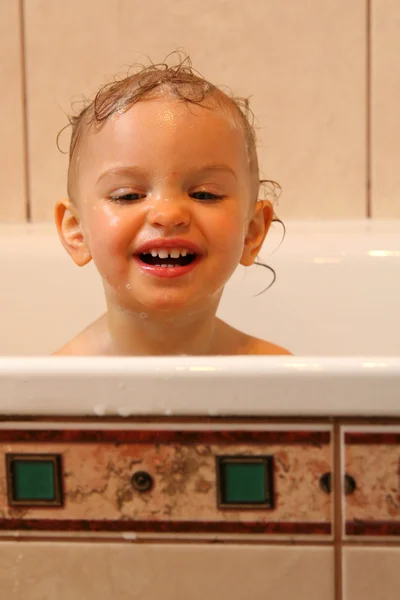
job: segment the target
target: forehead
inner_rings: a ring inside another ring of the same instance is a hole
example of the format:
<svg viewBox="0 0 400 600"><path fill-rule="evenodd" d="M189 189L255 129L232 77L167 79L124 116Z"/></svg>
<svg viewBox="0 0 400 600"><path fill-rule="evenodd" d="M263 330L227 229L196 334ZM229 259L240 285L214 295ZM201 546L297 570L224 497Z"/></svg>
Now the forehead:
<svg viewBox="0 0 400 600"><path fill-rule="evenodd" d="M232 108L211 99L207 104L201 105L186 102L161 94L154 98L142 100L135 104L126 112L113 114L100 130L92 126L85 132L78 153L80 167L98 164L111 160L117 163L128 160L138 161L141 157L145 160L171 162L176 156L181 164L195 160L200 161L205 160L228 161L239 164L248 163L246 146L243 128Z"/></svg>

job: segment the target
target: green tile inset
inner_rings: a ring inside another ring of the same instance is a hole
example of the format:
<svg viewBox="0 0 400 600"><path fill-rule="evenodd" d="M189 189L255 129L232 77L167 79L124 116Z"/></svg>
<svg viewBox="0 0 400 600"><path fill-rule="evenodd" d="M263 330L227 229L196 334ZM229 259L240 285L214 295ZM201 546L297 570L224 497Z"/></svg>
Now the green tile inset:
<svg viewBox="0 0 400 600"><path fill-rule="evenodd" d="M218 459L219 476L218 479L219 486L218 493L219 503L220 507L254 507L273 508L273 456L254 457L240 456L225 456Z"/></svg>
<svg viewBox="0 0 400 600"><path fill-rule="evenodd" d="M52 501L56 500L54 460L31 460L15 459L12 464L13 480L13 500L18 501Z"/></svg>
<svg viewBox="0 0 400 600"><path fill-rule="evenodd" d="M265 495L265 488L266 484L265 477L265 463L230 463L228 462L223 465L224 471L224 499L225 503L262 503L266 501Z"/></svg>
<svg viewBox="0 0 400 600"><path fill-rule="evenodd" d="M7 492L8 502L10 506L30 506L34 507L43 506L57 506L62 507L64 502L63 495L62 464L62 457L60 454L18 453L8 453L5 455L6 463L6 470Z"/></svg>

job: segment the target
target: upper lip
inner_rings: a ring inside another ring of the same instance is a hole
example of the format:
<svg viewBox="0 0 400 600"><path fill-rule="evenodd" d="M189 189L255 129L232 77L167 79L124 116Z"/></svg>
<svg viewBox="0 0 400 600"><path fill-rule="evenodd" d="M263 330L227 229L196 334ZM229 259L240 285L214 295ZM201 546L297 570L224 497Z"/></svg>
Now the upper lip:
<svg viewBox="0 0 400 600"><path fill-rule="evenodd" d="M147 242L141 245L136 249L135 254L141 254L153 249L157 249L166 248L164 249L173 248L187 249L197 254L202 254L200 247L196 244L188 240L182 239L165 239L159 238Z"/></svg>

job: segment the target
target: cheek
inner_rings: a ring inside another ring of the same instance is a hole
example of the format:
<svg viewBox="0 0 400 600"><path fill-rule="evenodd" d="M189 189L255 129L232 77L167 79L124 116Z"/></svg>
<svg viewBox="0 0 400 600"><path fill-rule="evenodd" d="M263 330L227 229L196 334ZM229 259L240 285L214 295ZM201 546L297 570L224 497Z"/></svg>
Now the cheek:
<svg viewBox="0 0 400 600"><path fill-rule="evenodd" d="M226 253L226 257L231 254L233 260L237 258L239 259L243 250L245 236L246 234L246 220L244 214L240 210L220 215L213 223L213 245L218 251Z"/></svg>
<svg viewBox="0 0 400 600"><path fill-rule="evenodd" d="M92 205L91 207L87 206L83 215L83 229L85 238L89 246L92 257L98 269L103 276L108 278L109 271L115 272L123 270L125 261L123 259L129 255L128 249L129 245L132 241L132 232L128 222L114 208L107 205L103 206ZM120 265L116 264L115 258L120 258Z"/></svg>

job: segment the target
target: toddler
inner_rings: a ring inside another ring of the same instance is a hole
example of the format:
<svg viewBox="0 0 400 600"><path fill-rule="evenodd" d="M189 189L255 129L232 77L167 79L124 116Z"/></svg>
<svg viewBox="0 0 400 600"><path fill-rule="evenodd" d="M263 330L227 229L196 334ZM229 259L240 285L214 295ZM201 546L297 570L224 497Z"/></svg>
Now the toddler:
<svg viewBox="0 0 400 600"><path fill-rule="evenodd" d="M260 184L254 132L246 102L232 98L195 72L186 58L176 66L152 65L102 87L92 102L71 120L72 132L69 155L68 198L57 202L55 216L58 233L66 250L77 265L84 267L92 258L103 281L107 312L54 354L60 355L267 355L290 354L285 349L237 330L215 316L225 285L239 264L249 266L254 263L274 217L272 203L258 197Z"/></svg>

